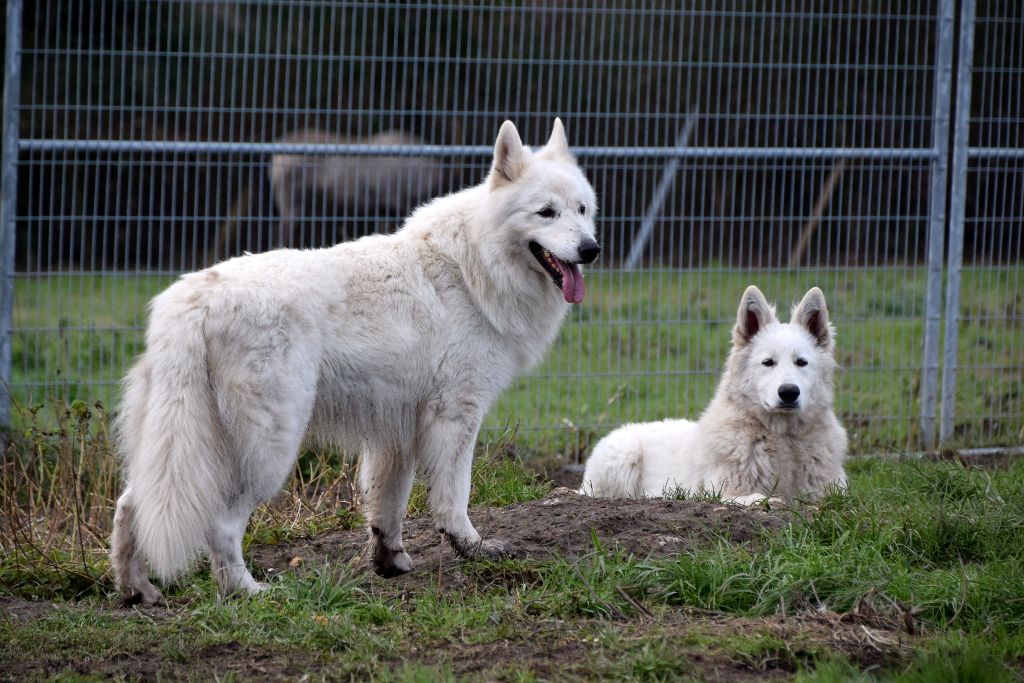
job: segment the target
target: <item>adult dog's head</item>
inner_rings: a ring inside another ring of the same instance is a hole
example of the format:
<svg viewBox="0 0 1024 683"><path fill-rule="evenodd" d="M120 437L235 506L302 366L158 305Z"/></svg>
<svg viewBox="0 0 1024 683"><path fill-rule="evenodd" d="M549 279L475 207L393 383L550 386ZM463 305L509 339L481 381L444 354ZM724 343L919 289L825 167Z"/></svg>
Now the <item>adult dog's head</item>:
<svg viewBox="0 0 1024 683"><path fill-rule="evenodd" d="M490 219L483 229L491 233L485 238L490 248L504 251L503 255L531 271L536 279L545 281L558 290L566 302L576 304L584 300L585 288L580 265L593 262L601 251L595 236L596 195L570 152L561 120L556 118L547 144L535 152L524 146L514 125L509 120L503 124L497 137L491 170L486 182L488 197L487 213Z"/></svg>
<svg viewBox="0 0 1024 683"><path fill-rule="evenodd" d="M743 294L733 330L733 348L727 366L733 397L739 396L758 410L775 414L799 414L805 412L831 409L833 400L834 350L834 330L830 324L824 295L818 287L811 288L794 308L789 323L779 323L774 310L757 287L749 286Z"/></svg>

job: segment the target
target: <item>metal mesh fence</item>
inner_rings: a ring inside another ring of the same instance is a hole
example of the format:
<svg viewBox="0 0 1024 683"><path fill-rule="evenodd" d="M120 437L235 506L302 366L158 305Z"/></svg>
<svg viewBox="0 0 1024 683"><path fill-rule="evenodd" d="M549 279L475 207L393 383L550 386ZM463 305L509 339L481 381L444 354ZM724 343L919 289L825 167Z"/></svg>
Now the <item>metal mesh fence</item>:
<svg viewBox="0 0 1024 683"><path fill-rule="evenodd" d="M946 316L953 322L945 344L956 352L956 369L947 380L943 399L955 404L955 417L945 424L946 437L959 441L1024 443L1024 381L1024 273L1020 261L1024 248L1024 7L1019 3L979 3L974 24L973 45L960 44L972 57L972 72L960 74L970 82L960 95L961 134L955 140L963 186L962 195L954 194L951 206L963 220L961 295L950 299ZM950 271L958 270L961 255L951 246Z"/></svg>
<svg viewBox="0 0 1024 683"><path fill-rule="evenodd" d="M840 377L836 401L857 452L932 446L939 416L945 444L967 446L1018 444L1024 407L1022 258L1024 20L1016 3L996 3L973 16L973 2L906 0L886 3L785 1L645 3L220 2L43 0L25 4L20 22L20 95L15 112L17 190L4 235L15 234L10 382L17 405L28 408L48 397L116 403L118 379L140 347L147 300L179 274L239 253L283 246L319 246L399 226L403 215L425 198L477 183L486 174L494 137L502 120L513 119L527 142L542 143L555 115L563 117L575 152L599 195L603 259L588 271L588 300L574 310L547 362L508 391L486 419L487 433L517 425L523 446L575 459L606 431L621 422L697 415L714 390L741 292L754 283L783 308L814 284L824 289L839 333ZM947 254L958 275L956 300L942 300ZM970 99L969 136L954 119L965 82ZM956 354L938 354L951 333ZM963 173L954 162L957 148L966 155ZM973 35L975 49L956 52Z"/></svg>

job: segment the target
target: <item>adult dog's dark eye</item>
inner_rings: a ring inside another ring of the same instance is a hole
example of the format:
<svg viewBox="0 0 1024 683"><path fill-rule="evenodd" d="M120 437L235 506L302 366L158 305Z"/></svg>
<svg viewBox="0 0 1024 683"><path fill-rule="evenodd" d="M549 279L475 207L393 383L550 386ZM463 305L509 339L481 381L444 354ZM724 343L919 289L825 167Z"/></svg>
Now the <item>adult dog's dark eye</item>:
<svg viewBox="0 0 1024 683"><path fill-rule="evenodd" d="M581 204L579 208L579 212L582 216L586 214L586 206Z"/></svg>
<svg viewBox="0 0 1024 683"><path fill-rule="evenodd" d="M762 361L762 365L766 367L772 367L776 364L775 363L773 359L768 358Z"/></svg>
<svg viewBox="0 0 1024 683"><path fill-rule="evenodd" d="M799 367L803 367L807 365L808 363L805 359L801 358L800 358L796 360L795 364Z"/></svg>
<svg viewBox="0 0 1024 683"><path fill-rule="evenodd" d="M556 216L557 212L551 207L545 207L536 213L540 216L544 218L552 218Z"/></svg>

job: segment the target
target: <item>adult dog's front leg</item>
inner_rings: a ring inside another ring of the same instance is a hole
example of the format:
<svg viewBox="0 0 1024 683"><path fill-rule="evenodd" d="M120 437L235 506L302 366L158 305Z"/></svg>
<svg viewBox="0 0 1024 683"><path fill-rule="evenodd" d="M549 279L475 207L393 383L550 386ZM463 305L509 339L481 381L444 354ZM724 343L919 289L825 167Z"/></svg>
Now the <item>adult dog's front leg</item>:
<svg viewBox="0 0 1024 683"><path fill-rule="evenodd" d="M482 418L475 415L472 420L444 419L435 416L420 434L422 467L429 487L428 498L436 528L445 536L460 555L469 558L498 559L515 556L514 547L506 541L494 538L483 539L473 526L468 516L473 452L477 434Z"/></svg>

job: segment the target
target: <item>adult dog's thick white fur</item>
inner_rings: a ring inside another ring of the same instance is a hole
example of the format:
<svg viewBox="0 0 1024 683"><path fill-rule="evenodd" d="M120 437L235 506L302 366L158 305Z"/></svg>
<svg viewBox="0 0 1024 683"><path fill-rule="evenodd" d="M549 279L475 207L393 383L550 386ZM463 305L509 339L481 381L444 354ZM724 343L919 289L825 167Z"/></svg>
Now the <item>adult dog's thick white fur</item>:
<svg viewBox="0 0 1024 683"><path fill-rule="evenodd" d="M676 490L715 492L725 499L748 504L771 496L791 500L796 496L819 497L830 485L845 486L844 462L847 446L847 434L833 413L834 331L829 322L825 298L820 289L812 287L793 311L790 324L781 324L760 290L752 286L744 292L733 332L733 345L715 396L698 421L676 420L626 425L610 433L597 444L586 465L581 492L605 497L657 497Z"/></svg>
<svg viewBox="0 0 1024 683"><path fill-rule="evenodd" d="M556 120L548 144L536 152L524 147L512 122L505 122L498 134L491 171L482 184L433 201L415 211L397 234L368 237L322 250L282 250L240 257L185 276L153 300L144 353L128 374L117 427L127 486L117 503L111 557L125 600L154 603L160 596L147 574L170 580L206 552L221 593L261 590L244 564L240 542L253 509L282 488L306 437L361 451L360 479L375 571L385 576L410 571L412 564L402 544L402 521L416 470L425 475L435 525L464 557L503 557L513 549L499 539L482 539L467 517L471 461L478 429L489 406L517 374L537 363L553 340L570 304L582 301L585 287L578 264L592 262L599 252L594 230L595 194L569 152L561 122Z"/></svg>

